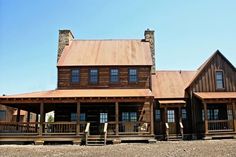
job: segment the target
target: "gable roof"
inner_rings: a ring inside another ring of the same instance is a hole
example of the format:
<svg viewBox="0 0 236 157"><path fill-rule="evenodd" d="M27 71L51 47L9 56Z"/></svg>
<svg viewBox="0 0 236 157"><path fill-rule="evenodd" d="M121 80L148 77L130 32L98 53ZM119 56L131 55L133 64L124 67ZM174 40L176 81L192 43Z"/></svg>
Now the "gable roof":
<svg viewBox="0 0 236 157"><path fill-rule="evenodd" d="M214 53L212 53L214 54L210 56L197 70L197 72L193 78L189 83L189 84L186 88L190 87L194 82L201 74L210 63L211 63L215 56L219 55L222 59L223 57L223 61L224 59L232 68L233 69L236 71L236 69L230 61L218 50Z"/></svg>
<svg viewBox="0 0 236 157"><path fill-rule="evenodd" d="M141 40L72 40L69 45L65 47L60 58L58 62L58 66L105 66L109 66L114 65L112 66L127 65L146 65L151 66L152 64L151 52L150 48L149 43Z"/></svg>
<svg viewBox="0 0 236 157"><path fill-rule="evenodd" d="M193 77L196 73L196 71L158 71L157 70L156 75L152 75L152 90L154 97L158 99L171 98L184 98L185 96L185 89Z"/></svg>

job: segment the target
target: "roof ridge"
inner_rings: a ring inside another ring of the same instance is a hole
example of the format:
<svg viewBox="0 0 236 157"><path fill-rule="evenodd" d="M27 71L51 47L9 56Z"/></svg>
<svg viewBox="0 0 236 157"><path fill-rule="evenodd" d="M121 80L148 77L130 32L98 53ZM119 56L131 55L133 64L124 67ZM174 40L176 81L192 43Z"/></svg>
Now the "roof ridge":
<svg viewBox="0 0 236 157"><path fill-rule="evenodd" d="M143 39L74 39L71 41L135 41L133 40L138 41L143 41Z"/></svg>

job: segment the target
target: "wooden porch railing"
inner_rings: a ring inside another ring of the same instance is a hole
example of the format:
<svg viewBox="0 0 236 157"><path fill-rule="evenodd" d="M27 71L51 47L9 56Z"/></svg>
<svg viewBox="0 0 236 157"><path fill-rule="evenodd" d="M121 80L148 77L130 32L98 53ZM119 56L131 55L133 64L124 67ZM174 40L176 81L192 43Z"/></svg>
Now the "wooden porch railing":
<svg viewBox="0 0 236 157"><path fill-rule="evenodd" d="M119 122L118 125L119 129L118 127L118 134L116 135L123 135L128 134L126 135L135 134L146 134L150 133L150 123L146 122ZM116 122L115 122L111 121L113 122L108 122L109 125L108 126L107 132L109 132L106 134L111 135L115 135L116 133Z"/></svg>
<svg viewBox="0 0 236 157"><path fill-rule="evenodd" d="M88 144L88 137L90 133L90 124L89 121L86 125L85 132L84 130L85 136L85 140L87 146Z"/></svg>
<svg viewBox="0 0 236 157"><path fill-rule="evenodd" d="M107 137L107 133L108 123L105 123L104 126L104 131L103 129L104 135L104 145L106 145Z"/></svg>
<svg viewBox="0 0 236 157"><path fill-rule="evenodd" d="M208 131L214 132L215 131L219 132L222 131L233 131L234 129L234 121L232 120L209 120L208 123Z"/></svg>
<svg viewBox="0 0 236 157"><path fill-rule="evenodd" d="M0 133L18 133L16 134L23 133L36 133L38 132L39 124L38 122L18 122L20 123L14 122L0 122Z"/></svg>
<svg viewBox="0 0 236 157"><path fill-rule="evenodd" d="M43 134L59 134L57 133L62 134L75 134L76 132L76 122L44 122L43 125Z"/></svg>
<svg viewBox="0 0 236 157"><path fill-rule="evenodd" d="M167 123L165 123L166 131L166 139L168 142L169 136L169 124Z"/></svg>
<svg viewBox="0 0 236 157"><path fill-rule="evenodd" d="M182 139L184 139L184 127L182 122L179 122L180 127L180 131Z"/></svg>

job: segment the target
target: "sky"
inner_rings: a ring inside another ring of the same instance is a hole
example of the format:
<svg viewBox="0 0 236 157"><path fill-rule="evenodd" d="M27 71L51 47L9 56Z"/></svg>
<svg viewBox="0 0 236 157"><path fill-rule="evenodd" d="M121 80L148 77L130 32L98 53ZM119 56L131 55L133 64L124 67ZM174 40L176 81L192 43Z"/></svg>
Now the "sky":
<svg viewBox="0 0 236 157"><path fill-rule="evenodd" d="M57 83L57 73L56 62L58 42L58 30L63 29L71 29L76 39L143 39L144 30L148 28L155 31L156 61L157 70L195 70L211 55L218 49L225 55L234 66L236 65L236 1L234 0L174 0L169 1L165 0L96 0L18 0L0 0L0 95L5 94L9 95L13 94L56 89Z"/></svg>

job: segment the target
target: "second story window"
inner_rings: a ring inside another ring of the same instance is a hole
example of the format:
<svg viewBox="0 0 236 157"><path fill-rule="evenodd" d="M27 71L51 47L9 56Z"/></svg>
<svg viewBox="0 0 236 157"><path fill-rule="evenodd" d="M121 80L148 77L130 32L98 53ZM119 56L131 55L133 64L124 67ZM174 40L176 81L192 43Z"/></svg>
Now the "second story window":
<svg viewBox="0 0 236 157"><path fill-rule="evenodd" d="M118 83L119 81L119 70L117 69L110 69L110 82L113 83Z"/></svg>
<svg viewBox="0 0 236 157"><path fill-rule="evenodd" d="M130 69L129 70L129 82L134 83L138 81L137 69L133 68L132 68Z"/></svg>
<svg viewBox="0 0 236 157"><path fill-rule="evenodd" d="M216 88L219 89L223 89L224 88L224 84L223 71L216 71Z"/></svg>
<svg viewBox="0 0 236 157"><path fill-rule="evenodd" d="M71 82L74 83L79 83L80 79L79 77L80 73L79 69L72 69L71 72Z"/></svg>
<svg viewBox="0 0 236 157"><path fill-rule="evenodd" d="M89 78L90 83L95 84L99 83L98 82L98 69L90 69L90 80Z"/></svg>

